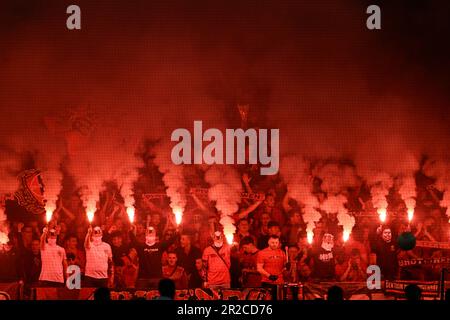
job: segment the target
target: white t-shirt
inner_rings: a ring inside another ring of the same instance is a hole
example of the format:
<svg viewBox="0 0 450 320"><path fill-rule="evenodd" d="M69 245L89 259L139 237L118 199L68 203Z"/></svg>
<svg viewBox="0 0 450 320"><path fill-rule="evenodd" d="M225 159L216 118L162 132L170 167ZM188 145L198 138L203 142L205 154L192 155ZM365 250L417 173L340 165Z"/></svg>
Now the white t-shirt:
<svg viewBox="0 0 450 320"><path fill-rule="evenodd" d="M57 245L51 246L46 243L43 250L41 250L41 256L42 266L40 275L39 280L44 281L49 281L61 283L64 283L64 279L63 260L66 258L65 249Z"/></svg>
<svg viewBox="0 0 450 320"><path fill-rule="evenodd" d="M92 241L90 244L90 249L86 248L86 260L85 275L91 277L91 278L102 279L108 278L108 259L112 259L112 251L110 245L104 242L96 246Z"/></svg>

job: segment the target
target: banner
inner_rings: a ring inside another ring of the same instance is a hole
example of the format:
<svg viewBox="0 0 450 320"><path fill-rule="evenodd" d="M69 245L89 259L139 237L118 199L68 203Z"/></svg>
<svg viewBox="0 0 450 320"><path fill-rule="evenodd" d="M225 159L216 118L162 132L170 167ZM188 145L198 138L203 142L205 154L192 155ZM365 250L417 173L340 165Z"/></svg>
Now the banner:
<svg viewBox="0 0 450 320"><path fill-rule="evenodd" d="M329 288L333 286L338 286L342 288L344 292L344 298L351 300L372 300L372 294L378 293L377 294L383 293L381 289L378 290L374 289L372 290L368 289L366 282L321 282L319 283L304 283L303 286L304 299L307 300L321 299L325 299Z"/></svg>
<svg viewBox="0 0 450 320"><path fill-rule="evenodd" d="M252 193L244 192L242 193L241 194L241 198L244 199L248 199L252 200L261 201L265 199L265 195L260 193Z"/></svg>
<svg viewBox="0 0 450 320"><path fill-rule="evenodd" d="M262 288L229 289L209 289L198 288L194 289L177 290L175 296L175 300L271 300L271 295L269 290ZM140 290L112 291L112 300L119 300L142 299L151 300L159 297L159 292L155 290L144 291Z"/></svg>
<svg viewBox="0 0 450 320"><path fill-rule="evenodd" d="M421 288L424 299L433 299L439 297L439 281L428 282L408 281L397 280L393 281L382 281L381 289L369 289L366 282L340 282L304 283L300 284L299 295L299 300L305 300L326 299L328 289L332 286L338 286L342 288L344 292L344 299L349 300L391 300L395 298L405 298L404 290L407 285L412 284L416 284ZM262 288L216 289L211 289L197 288L195 289L176 290L175 300L272 300L270 289ZM83 288L79 290L70 290L66 288L57 288L39 287L34 289L33 299L38 300L93 300L94 296L95 288ZM138 299L151 300L155 299L159 297L159 292L155 290L128 289L126 290L111 290L111 298L114 300L134 300ZM291 300L293 296L289 296L289 292L285 292L285 298L280 298ZM449 287L450 283L446 281L445 288ZM9 299L14 299L12 294Z"/></svg>
<svg viewBox="0 0 450 320"><path fill-rule="evenodd" d="M271 300L271 295L269 290L262 288L228 289L209 289L195 288L197 289L176 290L175 300ZM83 288L79 290L70 290L66 288L57 288L39 287L35 289L35 300L93 300L94 296L95 288ZM152 300L160 296L158 290L148 290L130 289L119 291L111 290L111 296L112 300L130 300L139 299Z"/></svg>
<svg viewBox="0 0 450 320"><path fill-rule="evenodd" d="M254 193L242 192L241 194L241 198L244 199L248 199L257 201L261 201L265 199L265 195L260 193ZM208 198L208 190L210 189L204 188L191 188L190 191L191 194L195 194L197 197ZM164 193L147 193L142 195L143 199L146 200L160 199L168 196Z"/></svg>
<svg viewBox="0 0 450 320"><path fill-rule="evenodd" d="M34 299L37 300L93 300L93 295L96 288L87 288L75 289L71 290L65 287L61 288L51 287L35 287L34 290Z"/></svg>
<svg viewBox="0 0 450 320"><path fill-rule="evenodd" d="M418 285L422 292L423 297L439 297L439 282L437 281L426 282L408 281L404 281L398 280L394 281L386 280L385 283L385 294L390 295L404 297L404 291L407 285L412 284Z"/></svg>
<svg viewBox="0 0 450 320"><path fill-rule="evenodd" d="M428 265L443 264L450 263L450 257L443 257L441 258L428 258L424 259L424 258L415 259L411 259L399 260L398 262L400 267L408 267L413 266Z"/></svg>
<svg viewBox="0 0 450 320"><path fill-rule="evenodd" d="M142 196L144 199L145 200L160 199L168 196L164 193L146 193L148 194L143 194Z"/></svg>
<svg viewBox="0 0 450 320"><path fill-rule="evenodd" d="M41 172L35 169L30 169L32 170L27 170L21 173L19 177L20 182L19 189L15 192L15 196L17 200L19 205L23 207L28 211L34 214L44 214L45 212L44 206L45 204L43 192L44 192L44 185L40 176Z"/></svg>
<svg viewBox="0 0 450 320"><path fill-rule="evenodd" d="M425 241L416 241L416 247L428 248L443 249L450 250L450 243L446 242Z"/></svg>
<svg viewBox="0 0 450 320"><path fill-rule="evenodd" d="M242 199L248 199L252 200L261 201L265 199L265 195L261 193L256 193L242 192L240 196L241 196ZM204 188L191 188L190 191L191 194L195 194L196 196L201 197L207 198L208 196L208 190L210 189Z"/></svg>

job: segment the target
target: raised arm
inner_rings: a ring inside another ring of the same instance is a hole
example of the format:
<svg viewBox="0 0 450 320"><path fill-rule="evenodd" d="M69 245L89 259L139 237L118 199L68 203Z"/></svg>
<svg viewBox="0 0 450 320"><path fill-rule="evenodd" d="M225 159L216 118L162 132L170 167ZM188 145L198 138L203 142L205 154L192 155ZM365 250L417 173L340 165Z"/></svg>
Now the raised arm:
<svg viewBox="0 0 450 320"><path fill-rule="evenodd" d="M285 212L289 212L292 208L289 204L290 197L289 196L287 192L283 198L282 202L282 206Z"/></svg>
<svg viewBox="0 0 450 320"><path fill-rule="evenodd" d="M40 247L42 251L45 250L45 243L47 234L47 230L48 231L46 227L43 230L43 232L40 238Z"/></svg>
<svg viewBox="0 0 450 320"><path fill-rule="evenodd" d="M208 209L200 199L193 193L191 193L191 195L193 199L196 203L197 205L202 211L207 212L208 210Z"/></svg>
<svg viewBox="0 0 450 320"><path fill-rule="evenodd" d="M258 200L258 201L254 203L245 209L239 212L238 217L238 219L242 219L245 218L252 212L260 205L263 203L263 200Z"/></svg>
<svg viewBox="0 0 450 320"><path fill-rule="evenodd" d="M92 232L92 226L89 226L87 234L85 238L84 245L85 249L90 249L91 236Z"/></svg>
<svg viewBox="0 0 450 320"><path fill-rule="evenodd" d="M250 193L253 193L253 191L249 183L250 183L251 178L248 175L248 173L243 173L242 178L246 191Z"/></svg>

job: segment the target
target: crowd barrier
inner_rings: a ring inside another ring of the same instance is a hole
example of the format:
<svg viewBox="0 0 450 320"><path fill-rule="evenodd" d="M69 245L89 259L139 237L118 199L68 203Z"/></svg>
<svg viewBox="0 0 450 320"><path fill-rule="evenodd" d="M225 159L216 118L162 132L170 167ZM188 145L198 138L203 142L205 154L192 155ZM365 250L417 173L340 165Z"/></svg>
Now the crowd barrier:
<svg viewBox="0 0 450 320"><path fill-rule="evenodd" d="M195 288L197 289L176 290L175 300L271 300L271 296L270 291L264 288L229 289L211 289ZM82 288L78 290L70 290L66 288L58 288L38 287L34 289L33 298L37 300L93 300L95 288ZM128 290L111 290L111 298L114 300L128 300L139 299L152 300L158 298L159 294L158 290L126 289Z"/></svg>
<svg viewBox="0 0 450 320"><path fill-rule="evenodd" d="M276 297L280 300L305 300L326 299L327 292L330 287L336 285L344 289L344 298L348 300L385 300L402 299L404 296L404 288L409 284L416 284L421 288L424 299L439 299L439 281L429 282L405 281L397 280L395 281L383 281L381 289L368 289L366 282L331 282L287 284L280 286ZM177 290L175 300L271 300L272 298L270 289L264 288L215 289L204 288ZM93 300L95 288L84 288L71 290L64 288L34 287L31 299L38 300ZM111 296L113 300L127 300L140 299L151 300L156 299L159 295L157 290L126 289L128 290L111 290ZM21 299L20 294L20 289L13 284L0 285L0 296L4 295L11 299ZM450 288L450 282L446 282L446 288Z"/></svg>

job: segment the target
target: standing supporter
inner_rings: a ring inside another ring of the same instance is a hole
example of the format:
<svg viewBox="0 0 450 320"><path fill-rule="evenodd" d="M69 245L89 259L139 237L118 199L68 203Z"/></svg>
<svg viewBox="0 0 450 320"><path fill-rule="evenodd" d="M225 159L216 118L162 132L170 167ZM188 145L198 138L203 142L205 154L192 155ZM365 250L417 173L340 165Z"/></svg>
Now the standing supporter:
<svg viewBox="0 0 450 320"><path fill-rule="evenodd" d="M183 267L179 266L177 263L177 256L175 252L168 252L168 264L162 267L162 277L170 279L175 282L176 289L186 289L188 285L188 279L185 271Z"/></svg>
<svg viewBox="0 0 450 320"><path fill-rule="evenodd" d="M275 199L275 195L268 193L265 197L263 204L256 211L254 217L257 221L258 220L260 219L262 214L265 213L269 214L270 218L270 220L276 221L279 225L284 225L285 223L285 219L284 212L277 206L276 205Z"/></svg>
<svg viewBox="0 0 450 320"><path fill-rule="evenodd" d="M342 264L336 266L336 274L337 278L341 281L350 282L363 282L367 280L367 272L366 274L367 265L362 259L359 249L353 249L349 258Z"/></svg>
<svg viewBox="0 0 450 320"><path fill-rule="evenodd" d="M177 248L175 252L177 256L179 265L184 268L184 269L188 275L192 274L195 270L195 264L197 259L201 258L202 254L199 248L192 245L192 241L191 234L187 233L188 232L183 232L180 237L180 247Z"/></svg>
<svg viewBox="0 0 450 320"><path fill-rule="evenodd" d="M299 211L295 210L291 210L288 215L289 217L289 221L282 229L282 234L285 239L286 239L287 245L295 245L299 234L302 230L301 223L302 225L302 219Z"/></svg>
<svg viewBox="0 0 450 320"><path fill-rule="evenodd" d="M189 279L188 284L189 289L198 288L202 288L205 281L205 271L203 266L203 262L201 258L195 260L195 271L189 275Z"/></svg>
<svg viewBox="0 0 450 320"><path fill-rule="evenodd" d="M297 246L293 245L288 247L288 262L286 266L286 280L291 283L297 283L298 281L299 262L300 258L299 253L300 252Z"/></svg>
<svg viewBox="0 0 450 320"><path fill-rule="evenodd" d="M254 242L256 242L256 238L250 233L249 228L250 230L250 225L248 219L242 218L244 219L240 219L237 224L237 232L234 236L234 242L239 243L240 243L241 240L246 237L250 237L253 238Z"/></svg>
<svg viewBox="0 0 450 320"><path fill-rule="evenodd" d="M259 250L258 250L252 237L244 237L240 243L240 247L242 252L240 256L240 267L242 275L241 277L242 287L246 288L257 287L261 287L261 275L257 269L257 258Z"/></svg>
<svg viewBox="0 0 450 320"><path fill-rule="evenodd" d="M266 235L262 235L258 238L257 247L261 250L267 247L268 241L271 236L275 236L279 238L280 242L280 244L283 248L286 244L286 242L282 236L281 238L281 234L280 225L275 221L270 221L268 224L268 232Z"/></svg>
<svg viewBox="0 0 450 320"><path fill-rule="evenodd" d="M373 256L372 260L375 260L375 264L379 266L381 270L381 274L383 279L391 280L397 278L398 268L398 264L397 257L398 251L397 246L395 241L392 241L392 233L391 228L387 226L383 226L378 229L379 235L374 245L373 252Z"/></svg>
<svg viewBox="0 0 450 320"><path fill-rule="evenodd" d="M162 276L162 250L158 239L156 235L156 231L152 226L147 229L145 244L141 244L137 242L132 232L129 233L132 240L131 246L137 249L139 261L139 266L138 279L136 283L136 288L156 288Z"/></svg>
<svg viewBox="0 0 450 320"><path fill-rule="evenodd" d="M22 278L24 281L25 285L31 286L38 283L42 265L40 250L40 240L34 239L31 244L31 250L26 252L23 257L21 269L22 269Z"/></svg>
<svg viewBox="0 0 450 320"><path fill-rule="evenodd" d="M78 238L74 235L68 235L67 237L65 249L68 262L68 264L75 265L76 265L81 268L80 269L82 273L83 275L84 273L85 265L86 261L85 254L82 250L79 249L78 244Z"/></svg>
<svg viewBox="0 0 450 320"><path fill-rule="evenodd" d="M310 245L307 240L307 236L306 232L301 232L298 237L297 242L297 248L299 249L298 256L298 262L299 266L305 264L309 264L310 262Z"/></svg>
<svg viewBox="0 0 450 320"><path fill-rule="evenodd" d="M335 263L334 242L334 236L327 233L323 235L321 246L313 249L311 253L312 257L312 276L315 280L320 281L331 281L335 280Z"/></svg>
<svg viewBox="0 0 450 320"><path fill-rule="evenodd" d="M135 288L136 283L138 275L139 267L139 260L137 251L133 248L130 248L128 254L122 258L123 262L123 266L121 276L122 274L122 285L126 288Z"/></svg>
<svg viewBox="0 0 450 320"><path fill-rule="evenodd" d="M41 236L40 246L42 266L39 280L41 286L54 286L59 287L64 286L65 277L66 277L67 266L65 250L61 247L57 245L57 235L55 229L49 230L45 227Z"/></svg>
<svg viewBox="0 0 450 320"><path fill-rule="evenodd" d="M231 283L230 270L231 264L230 253L230 246L224 242L224 236L219 230L214 233L213 245L206 247L202 256L203 263L206 271L206 280L205 287L210 288L229 288Z"/></svg>
<svg viewBox="0 0 450 320"><path fill-rule="evenodd" d="M280 241L278 236L272 235L268 241L268 247L262 250L258 253L257 260L257 271L261 274L262 278L262 286L268 288L272 289L272 298L275 299L277 298L277 285L283 284L283 273L285 268L286 260L286 256L284 252L280 248Z"/></svg>
<svg viewBox="0 0 450 320"><path fill-rule="evenodd" d="M85 286L90 287L112 287L114 283L114 269L112 257L112 251L110 245L102 241L102 235L103 233L100 227L96 227L93 229L89 227L85 240L86 261L85 274Z"/></svg>

